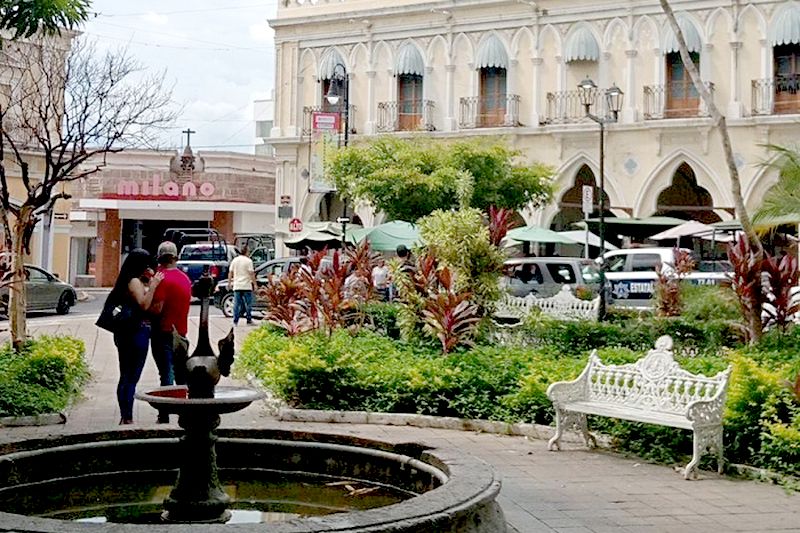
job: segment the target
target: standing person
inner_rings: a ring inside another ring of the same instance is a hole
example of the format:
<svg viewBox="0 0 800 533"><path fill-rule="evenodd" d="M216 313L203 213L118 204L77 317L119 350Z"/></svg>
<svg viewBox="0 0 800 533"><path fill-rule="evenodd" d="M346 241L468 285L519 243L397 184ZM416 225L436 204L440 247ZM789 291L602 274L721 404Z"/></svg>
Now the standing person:
<svg viewBox="0 0 800 533"><path fill-rule="evenodd" d="M384 258L381 257L378 261L378 264L373 268L372 273L373 283L376 290L380 296L381 300L385 301L389 301L390 273L389 268Z"/></svg>
<svg viewBox="0 0 800 533"><path fill-rule="evenodd" d="M158 271L163 274L163 280L155 291L150 309L155 318L152 335L152 352L159 374L161 386L186 383L185 370L182 364L175 366L174 339L173 330L185 338L188 333L188 319L191 297L191 281L187 275L177 267L178 254L176 245L172 242L166 241L160 244L157 251ZM159 412L157 423L169 423L169 415L164 412Z"/></svg>
<svg viewBox="0 0 800 533"><path fill-rule="evenodd" d="M397 245L396 251L397 255L401 262L399 271L409 273L416 271L416 267L413 261L409 249L403 244Z"/></svg>
<svg viewBox="0 0 800 533"><path fill-rule="evenodd" d="M154 292L164 277L161 272L153 274L154 261L150 253L142 249L134 249L126 257L114 286L107 299L107 304L130 307L131 313L130 326L120 329L114 333L114 340L118 353L120 376L117 388L117 397L121 414L120 424L133 424L133 406L135 390L146 360L151 334L151 325L146 313L152 302Z"/></svg>
<svg viewBox="0 0 800 533"><path fill-rule="evenodd" d="M248 324L252 324L252 297L253 291L256 285L256 278L253 263L249 256L249 248L245 245L242 249L241 254L234 258L230 263L228 273L229 286L233 289L234 293L233 326L238 325L239 319L244 312Z"/></svg>

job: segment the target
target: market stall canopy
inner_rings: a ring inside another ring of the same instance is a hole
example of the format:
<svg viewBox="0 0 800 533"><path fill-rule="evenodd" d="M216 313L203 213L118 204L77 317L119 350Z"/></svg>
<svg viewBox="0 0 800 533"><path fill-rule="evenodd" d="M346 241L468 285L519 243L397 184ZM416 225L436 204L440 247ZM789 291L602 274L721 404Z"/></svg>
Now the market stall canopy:
<svg viewBox="0 0 800 533"><path fill-rule="evenodd" d="M373 227L356 230L348 234L348 241L355 243L359 243L365 239L369 241L372 249L378 251L395 251L398 245L404 245L409 249L421 243L418 229L414 224L403 221L391 221L386 223Z"/></svg>
<svg viewBox="0 0 800 533"><path fill-rule="evenodd" d="M715 231L712 226L693 220L691 220L679 225L668 229L651 236L649 238L656 241L665 240L676 240L682 237L695 236L701 234L709 233Z"/></svg>
<svg viewBox="0 0 800 533"><path fill-rule="evenodd" d="M283 242L290 248L295 249L302 249L309 248L313 250L319 250L326 247L331 248L337 248L341 246L342 233L340 224L336 222L329 221L325 222L308 222L304 224L303 231L293 234ZM357 231L361 226L351 224L347 226L348 233Z"/></svg>
<svg viewBox="0 0 800 533"><path fill-rule="evenodd" d="M562 231L558 232L559 234L572 239L585 246L587 235L588 237L588 241L590 246L600 247L600 238L595 234L587 230L583 229L584 230ZM619 248L606 240L603 247L607 250L615 250Z"/></svg>
<svg viewBox="0 0 800 533"><path fill-rule="evenodd" d="M641 240L648 238L652 233L675 226L682 224L686 220L665 216L655 216L643 218L609 217L604 218L605 232L607 240L611 240L617 243L619 236L625 236ZM590 218L586 220L574 223L573 225L582 228L589 228L595 233L599 233L600 218Z"/></svg>
<svg viewBox="0 0 800 533"><path fill-rule="evenodd" d="M546 243L569 244L582 244L577 240L554 231L536 226L526 226L509 230L505 238L509 241ZM512 242L511 245L516 244Z"/></svg>

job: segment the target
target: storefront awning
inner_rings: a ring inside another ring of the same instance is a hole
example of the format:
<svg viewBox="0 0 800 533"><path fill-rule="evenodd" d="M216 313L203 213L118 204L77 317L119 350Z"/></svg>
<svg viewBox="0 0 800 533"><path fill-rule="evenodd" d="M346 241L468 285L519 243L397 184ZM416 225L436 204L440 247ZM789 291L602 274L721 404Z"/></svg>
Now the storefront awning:
<svg viewBox="0 0 800 533"><path fill-rule="evenodd" d="M591 30L585 27L580 27L570 35L566 43L564 50L564 59L566 62L577 61L598 61L600 54L600 50L596 39Z"/></svg>
<svg viewBox="0 0 800 533"><path fill-rule="evenodd" d="M424 61L422 56L418 50L414 45L407 43L401 47L398 53L395 68L395 75L402 75L406 74L424 76Z"/></svg>
<svg viewBox="0 0 800 533"><path fill-rule="evenodd" d="M776 17L771 30L771 45L776 46L788 44L796 44L800 43L800 8L793 6L783 11L781 16Z"/></svg>
<svg viewBox="0 0 800 533"><path fill-rule="evenodd" d="M344 61L339 53L336 50L330 49L323 57L320 64L318 79L323 80L328 79L332 79L334 75L334 70L337 64L340 64L345 67Z"/></svg>
<svg viewBox="0 0 800 533"><path fill-rule="evenodd" d="M684 36L689 52L700 52L702 48L702 44L699 33L693 23L684 18L677 21ZM679 52L679 49L676 35L670 28L667 35L663 50L664 54L675 52Z"/></svg>
<svg viewBox="0 0 800 533"><path fill-rule="evenodd" d="M476 69L489 68L508 68L508 54L502 42L494 35L490 35L480 46L477 53L475 67Z"/></svg>

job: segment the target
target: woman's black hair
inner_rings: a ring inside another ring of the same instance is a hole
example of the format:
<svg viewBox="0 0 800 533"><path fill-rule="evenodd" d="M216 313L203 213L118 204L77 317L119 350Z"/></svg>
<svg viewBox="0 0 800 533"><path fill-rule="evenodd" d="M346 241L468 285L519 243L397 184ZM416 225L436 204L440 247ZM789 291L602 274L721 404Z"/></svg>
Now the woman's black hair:
<svg viewBox="0 0 800 533"><path fill-rule="evenodd" d="M156 261L148 251L140 248L137 248L130 251L122 265L114 286L108 298L115 303L123 302L128 292L128 285L132 279L141 277L148 268L156 269Z"/></svg>

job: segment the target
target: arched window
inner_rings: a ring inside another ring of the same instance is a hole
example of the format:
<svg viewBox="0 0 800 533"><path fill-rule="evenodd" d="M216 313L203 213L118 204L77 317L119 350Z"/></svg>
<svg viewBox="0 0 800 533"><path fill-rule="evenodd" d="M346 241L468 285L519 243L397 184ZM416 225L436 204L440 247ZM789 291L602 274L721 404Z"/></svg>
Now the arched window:
<svg viewBox="0 0 800 533"><path fill-rule="evenodd" d="M670 30L664 47L666 75L664 92L666 96L664 113L665 117L670 118L697 116L700 108L700 97L681 58L676 35ZM701 40L696 28L690 21L681 17L678 21L693 62L699 69L700 63Z"/></svg>
<svg viewBox="0 0 800 533"><path fill-rule="evenodd" d="M720 217L714 212L713 201L710 193L704 188L698 185L695 173L691 166L686 163L682 163L673 176L671 185L660 192L657 201L657 210L655 215L669 216L689 220L696 220L708 224L719 221Z"/></svg>
<svg viewBox="0 0 800 533"><path fill-rule="evenodd" d="M500 126L504 124L507 106L507 79L508 55L503 45L495 35L491 35L482 44L478 51L476 59L476 67L479 71L479 110L478 125L482 127Z"/></svg>
<svg viewBox="0 0 800 533"><path fill-rule="evenodd" d="M416 47L409 43L399 49L395 70L395 74L397 78L397 88L398 130L414 130L420 128L423 120L423 89L424 61Z"/></svg>
<svg viewBox="0 0 800 533"><path fill-rule="evenodd" d="M331 84L337 84L338 94L343 94L344 88L344 80L336 77L342 75L342 67L346 67L344 60L336 50L329 50L323 57L320 63L319 76L321 95L321 110L327 112L336 112L340 111L341 103L333 104L329 103L326 97L331 88ZM337 68L337 64L341 65L336 73Z"/></svg>
<svg viewBox="0 0 800 533"><path fill-rule="evenodd" d="M773 112L780 114L800 112L800 8L793 5L786 9L781 13L776 13L774 25L771 31L771 43L773 47L774 86L774 99Z"/></svg>

